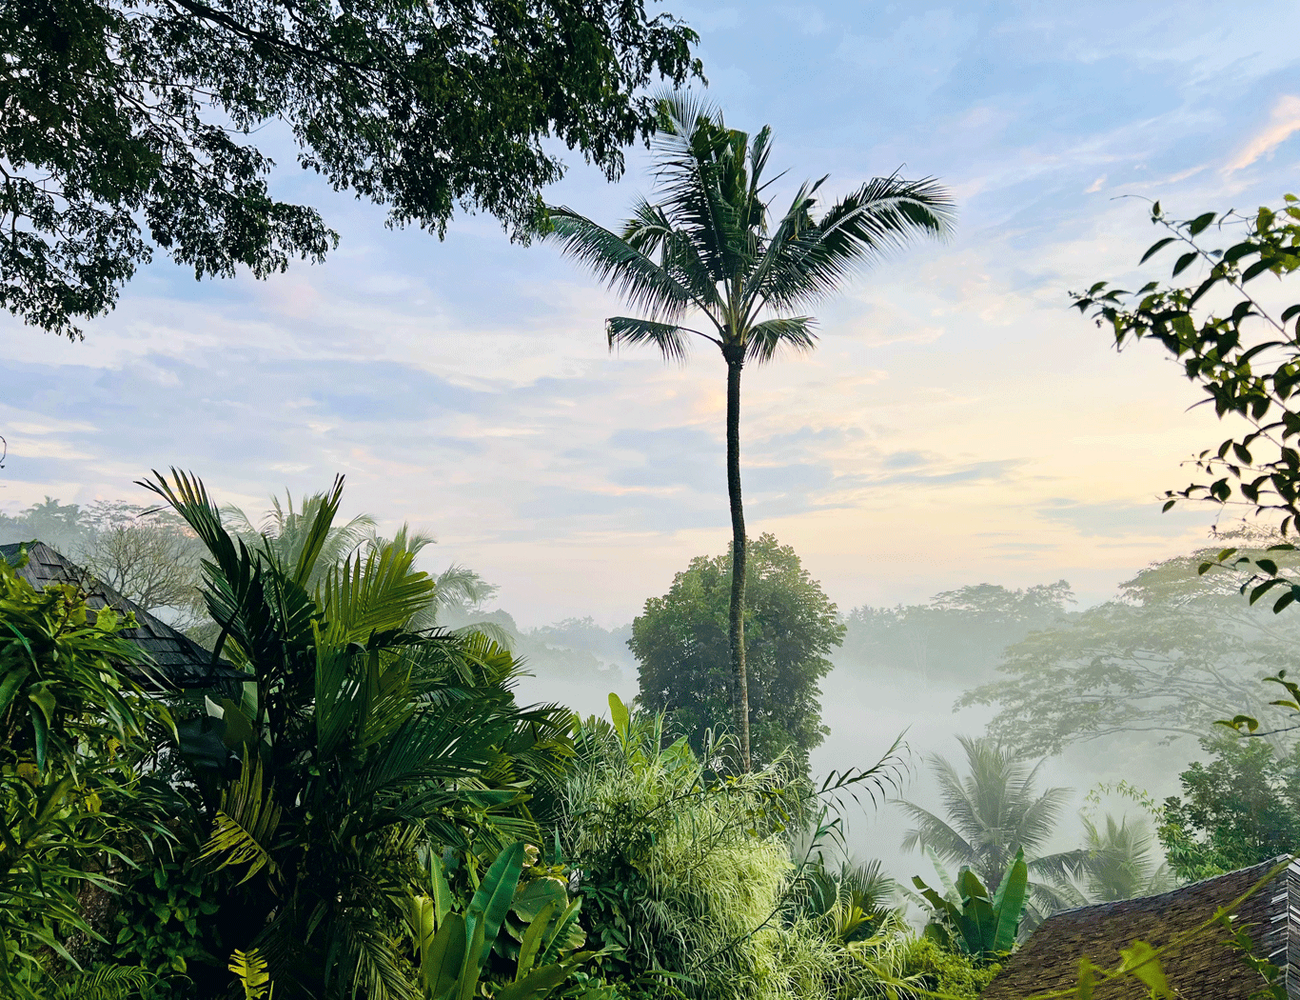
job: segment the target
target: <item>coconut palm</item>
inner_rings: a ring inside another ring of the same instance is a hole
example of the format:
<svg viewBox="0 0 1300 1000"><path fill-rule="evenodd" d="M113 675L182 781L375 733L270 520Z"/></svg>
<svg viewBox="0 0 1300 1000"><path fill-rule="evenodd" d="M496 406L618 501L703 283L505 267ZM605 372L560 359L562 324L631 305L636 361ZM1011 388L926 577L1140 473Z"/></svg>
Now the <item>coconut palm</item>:
<svg viewBox="0 0 1300 1000"><path fill-rule="evenodd" d="M784 214L771 226L766 191L775 178L765 178L772 132L766 125L754 136L726 127L720 111L687 92L661 98L659 130L653 142L659 200L639 199L618 234L566 207L549 208L550 239L622 297L640 315L611 317L605 322L609 346L651 344L668 360L684 360L691 337L701 337L719 349L727 367L727 479L733 537L733 567L729 627L733 712L744 768L749 767L749 724L743 624L746 542L740 475L740 392L743 366L770 362L781 349L808 351L815 345L814 319L802 311L832 295L854 272L920 235L942 235L950 229L953 206L948 193L932 179L908 181L894 175L870 180L814 219L824 178L802 184ZM685 325L692 313L702 317L702 330Z"/></svg>
<svg viewBox="0 0 1300 1000"><path fill-rule="evenodd" d="M285 563L296 564L311 535L311 529L321 511L329 503L329 495L323 492L306 496L296 510L291 492L286 491L285 501L272 495L270 509L266 511L260 524L256 525L243 509L229 504L221 509L221 519L225 526L253 549L267 543ZM313 576L308 582L309 587L315 587L326 573L374 537L376 522L372 515L362 513L345 524L332 524L313 563Z"/></svg>
<svg viewBox="0 0 1300 1000"><path fill-rule="evenodd" d="M1054 833L1071 791L1061 787L1048 788L1040 795L1035 787L1044 761L1034 764L989 738L958 737L967 759L968 773L963 778L949 760L935 753L927 758L939 785L947 820L912 802L898 803L918 824L902 839L903 850L924 849L940 860L970 868L991 892L996 892L1012 858L1023 848L1033 881L1033 905L1043 914L1068 905L1071 899L1057 888L1080 870L1087 851L1038 854Z"/></svg>
<svg viewBox="0 0 1300 1000"><path fill-rule="evenodd" d="M1086 815L1082 816L1086 834L1086 857L1081 866L1081 877L1077 880L1081 891L1080 902L1109 902L1156 894L1172 889L1175 883L1167 867L1162 861L1149 825L1141 821L1130 824L1126 816L1118 820L1108 813L1103 826Z"/></svg>

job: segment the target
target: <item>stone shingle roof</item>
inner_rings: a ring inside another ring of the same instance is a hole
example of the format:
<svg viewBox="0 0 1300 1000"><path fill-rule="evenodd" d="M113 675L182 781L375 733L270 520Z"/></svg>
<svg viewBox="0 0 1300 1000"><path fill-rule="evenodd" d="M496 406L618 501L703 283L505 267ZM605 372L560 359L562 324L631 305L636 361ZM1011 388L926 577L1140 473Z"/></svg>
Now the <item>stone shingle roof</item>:
<svg viewBox="0 0 1300 1000"><path fill-rule="evenodd" d="M44 543L28 543L28 564L18 570L18 574L39 590L52 582L80 584L87 592L87 607L94 610L109 606L119 613L133 612L137 623L135 627L122 631L122 635L140 647L151 659L153 676L148 672L138 672L135 678L147 688L158 688L158 676L169 686L180 688L209 688L241 677L238 671L223 661L213 661L212 654L189 638L118 593ZM20 549L20 544L0 545L0 557L12 561Z"/></svg>
<svg viewBox="0 0 1300 1000"><path fill-rule="evenodd" d="M1248 891L1284 858L1195 883L1160 895L1078 908L1054 914L1042 923L981 994L981 1000L1024 1000L1040 993L1077 987L1080 959L1086 957L1097 967L1113 970L1123 961L1119 951L1138 939L1157 948L1194 929ZM1293 863L1237 908L1234 926L1246 929L1254 944L1255 953L1286 969L1288 997L1300 1000L1300 863ZM1246 1000L1264 984L1260 976L1242 963L1236 952L1225 945L1227 930L1219 927L1164 955L1162 965L1179 1000ZM1148 1000L1148 990L1132 976L1097 984L1095 1000Z"/></svg>

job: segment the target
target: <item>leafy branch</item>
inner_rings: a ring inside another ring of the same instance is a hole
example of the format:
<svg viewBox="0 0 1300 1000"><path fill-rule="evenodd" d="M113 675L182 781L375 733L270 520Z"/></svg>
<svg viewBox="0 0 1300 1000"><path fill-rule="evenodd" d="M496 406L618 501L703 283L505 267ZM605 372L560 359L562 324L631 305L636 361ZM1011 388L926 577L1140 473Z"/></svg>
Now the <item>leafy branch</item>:
<svg viewBox="0 0 1300 1000"><path fill-rule="evenodd" d="M1139 263L1144 263L1175 243L1186 249L1173 264L1171 278L1177 278L1198 262L1209 272L1195 285L1148 283L1133 294L1100 281L1083 293L1071 293L1074 307L1113 331L1117 348L1140 339L1155 339L1181 362L1186 378L1201 385L1220 418L1232 412L1245 420L1251 429L1199 454L1193 461L1209 481L1194 482L1182 490L1167 490L1164 511L1185 500L1251 507L1256 515L1281 515L1281 532L1300 532L1300 413L1295 396L1300 380L1300 303L1286 306L1275 319L1250 284L1266 272L1281 279L1300 267L1300 198L1288 193L1281 208L1261 207L1255 215L1207 212L1190 220L1171 220L1156 201L1151 208L1151 221L1169 232L1148 249ZM1219 233L1238 226L1246 231L1226 249L1207 249L1201 238L1213 225Z"/></svg>

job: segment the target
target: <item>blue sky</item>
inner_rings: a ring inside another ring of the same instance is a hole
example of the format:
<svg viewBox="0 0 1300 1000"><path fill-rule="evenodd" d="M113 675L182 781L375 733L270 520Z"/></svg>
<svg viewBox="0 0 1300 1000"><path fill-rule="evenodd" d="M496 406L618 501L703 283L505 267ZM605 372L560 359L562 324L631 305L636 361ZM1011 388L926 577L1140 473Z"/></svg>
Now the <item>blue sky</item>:
<svg viewBox="0 0 1300 1000"><path fill-rule="evenodd" d="M794 545L840 607L921 599L942 589L984 581L1020 586L1066 578L1091 602L1148 561L1186 550L1203 535L1208 513L1159 515L1154 496L1189 479L1180 462L1224 436L1206 411L1184 412L1198 395L1154 348L1115 353L1104 334L1069 310L1066 292L1105 278L1134 281L1133 264L1154 237L1141 198L1160 198L1174 214L1256 206L1298 186L1300 96L1293 42L1300 14L1291 4L1001 3L667 5L700 31L710 94L737 128L774 127L773 166L790 169L778 202L803 178L831 173L825 189L837 196L877 173L936 174L955 191L961 212L957 235L945 245L920 245L868 273L822 310L818 352L747 373L744 422L747 502L751 527ZM0 318L0 426L10 450L0 481L0 510L11 513L49 493L66 501L145 496L130 484L153 467L190 467L222 497L258 511L272 491L311 492L346 472L351 511L369 510L390 528L406 519L440 538L429 568L462 561L501 586L501 602L526 626L589 613L608 625L626 621L695 554L722 552L728 538L722 458L723 371L720 359L700 351L682 368L645 353L605 351L601 322L620 306L549 247L512 246L490 217L459 216L443 243L423 232L387 230L382 210L329 191L295 168L290 149L278 149L277 191L319 205L344 239L328 263L269 279L200 283L162 258L137 276L114 313L91 324L77 345ZM639 149L618 186L578 163L548 197L613 224L650 182Z"/></svg>

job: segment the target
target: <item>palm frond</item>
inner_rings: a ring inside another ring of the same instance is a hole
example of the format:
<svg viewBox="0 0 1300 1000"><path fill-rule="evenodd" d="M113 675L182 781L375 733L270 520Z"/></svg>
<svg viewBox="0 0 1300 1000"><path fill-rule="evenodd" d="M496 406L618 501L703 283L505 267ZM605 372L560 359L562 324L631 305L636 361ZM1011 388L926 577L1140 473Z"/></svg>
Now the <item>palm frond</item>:
<svg viewBox="0 0 1300 1000"><path fill-rule="evenodd" d="M680 317L693 301L690 291L664 267L614 233L566 207L549 208L552 230L543 237L558 242L562 252L584 266L632 307L657 321L672 321Z"/></svg>
<svg viewBox="0 0 1300 1000"><path fill-rule="evenodd" d="M224 790L212 833L200 854L200 860L216 859L220 867L249 865L238 884L245 882L263 868L273 875L278 874L278 868L270 853L269 844L279 824L281 811L274 801L274 788L268 788L263 794L263 774L261 766L254 760L246 758L242 765L240 777Z"/></svg>
<svg viewBox="0 0 1300 1000"><path fill-rule="evenodd" d="M228 968L238 979L243 990L245 1000L272 1000L273 988L267 969L267 962L257 948L251 948L247 953L236 948L232 953Z"/></svg>
<svg viewBox="0 0 1300 1000"><path fill-rule="evenodd" d="M191 474L171 468L171 482L154 469L152 480L141 480L136 483L160 496L183 518L204 544L211 558L203 560L203 570L206 584L204 598L209 612L221 630L214 652L214 659L221 655L226 638L232 636L246 659L257 662L265 651L276 644L276 625L267 606L262 570L257 557L242 540L232 536L223 525L220 512L210 498L202 481Z"/></svg>
<svg viewBox="0 0 1300 1000"><path fill-rule="evenodd" d="M949 193L933 177L911 182L892 175L868 181L862 188L837 202L819 222L778 245L773 240L773 260L765 267L761 298L776 308L791 309L823 299L835 291L848 275L901 248L917 236L944 237L950 232L954 218L954 204ZM805 212L808 206L797 199L788 216Z"/></svg>
<svg viewBox="0 0 1300 1000"><path fill-rule="evenodd" d="M607 318L606 325L607 340L612 351L615 346L651 343L657 347L666 360L683 362L687 355L687 341L680 326L623 316Z"/></svg>
<svg viewBox="0 0 1300 1000"><path fill-rule="evenodd" d="M763 232L765 215L763 203L752 197L746 159L750 139L746 133L727 128L720 111L689 91L676 91L660 99L662 126L652 142L656 153L656 186L663 196L660 204L676 231L688 238L703 269L714 283L738 277L752 265L756 249L754 238Z"/></svg>
<svg viewBox="0 0 1300 1000"><path fill-rule="evenodd" d="M349 556L341 565L331 568L320 589L319 601L326 618L329 643L366 642L373 632L403 628L435 599L436 583L424 572L413 568L415 554L408 548L391 542L372 549L363 556L359 553Z"/></svg>
<svg viewBox="0 0 1300 1000"><path fill-rule="evenodd" d="M94 968L76 973L56 981L53 987L53 1000L129 1000L150 995L150 989L157 984L157 977L145 968L116 965L99 965Z"/></svg>
<svg viewBox="0 0 1300 1000"><path fill-rule="evenodd" d="M417 991L404 958L398 951L392 934L375 913L353 906L338 909L329 924L338 959L338 967L339 987L345 987L350 996L364 996L373 1000L416 1000Z"/></svg>
<svg viewBox="0 0 1300 1000"><path fill-rule="evenodd" d="M746 346L746 361L756 364L763 364L771 361L782 348L798 352L812 351L817 341L814 331L815 321L812 317L799 316L771 319L758 323L751 328Z"/></svg>
<svg viewBox="0 0 1300 1000"><path fill-rule="evenodd" d="M440 609L460 606L473 607L493 597L498 592L498 587L485 581L478 573L468 568L453 563L435 578L435 600Z"/></svg>
<svg viewBox="0 0 1300 1000"><path fill-rule="evenodd" d="M336 476L331 488L323 497L312 513L298 551L292 578L300 587L308 587L319 557L330 535L333 522L338 512L342 497L344 478L341 474Z"/></svg>
<svg viewBox="0 0 1300 1000"><path fill-rule="evenodd" d="M917 826L906 833L901 844L902 850L928 849L944 860L955 863L970 864L977 859L978 853L975 847L960 833L939 817L921 807L907 801L899 801L899 805L917 822Z"/></svg>

